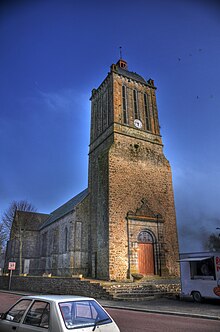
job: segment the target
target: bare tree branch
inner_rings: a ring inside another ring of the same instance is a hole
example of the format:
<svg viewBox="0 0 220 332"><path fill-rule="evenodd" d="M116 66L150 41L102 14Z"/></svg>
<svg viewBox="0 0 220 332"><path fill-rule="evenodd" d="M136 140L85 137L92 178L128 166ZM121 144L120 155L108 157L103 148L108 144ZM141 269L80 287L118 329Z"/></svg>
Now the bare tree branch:
<svg viewBox="0 0 220 332"><path fill-rule="evenodd" d="M220 251L220 237L219 235L215 235L213 232L209 237L206 243L205 244L205 249L209 250L210 251Z"/></svg>
<svg viewBox="0 0 220 332"><path fill-rule="evenodd" d="M22 201L12 201L7 210L3 213L2 218L0 225L0 246L2 250L5 245L6 243L9 238L12 225L16 211L23 211L36 212L37 210L32 204L25 200L20 200Z"/></svg>

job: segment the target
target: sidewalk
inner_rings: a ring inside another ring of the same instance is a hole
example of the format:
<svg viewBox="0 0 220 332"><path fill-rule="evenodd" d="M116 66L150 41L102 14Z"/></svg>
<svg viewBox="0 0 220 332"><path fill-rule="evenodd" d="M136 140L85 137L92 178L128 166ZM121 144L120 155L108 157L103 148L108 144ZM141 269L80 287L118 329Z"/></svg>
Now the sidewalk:
<svg viewBox="0 0 220 332"><path fill-rule="evenodd" d="M103 307L110 308L138 311L153 313L184 316L190 317L212 319L216 320L220 320L220 300L208 300L202 303L195 303L190 298L182 300L174 298L164 298L152 299L148 300L139 302L135 301L117 301L109 300L97 299L98 301ZM38 293L27 293L19 291L12 291L0 290L0 292L15 294L23 296L26 295L35 295Z"/></svg>

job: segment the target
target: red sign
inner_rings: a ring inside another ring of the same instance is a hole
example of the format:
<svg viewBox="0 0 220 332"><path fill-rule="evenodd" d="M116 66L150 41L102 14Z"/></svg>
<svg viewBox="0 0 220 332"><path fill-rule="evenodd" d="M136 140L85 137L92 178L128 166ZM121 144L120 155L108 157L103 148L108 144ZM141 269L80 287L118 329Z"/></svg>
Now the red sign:
<svg viewBox="0 0 220 332"><path fill-rule="evenodd" d="M217 272L220 271L220 257L217 256L216 259L216 268Z"/></svg>
<svg viewBox="0 0 220 332"><path fill-rule="evenodd" d="M8 265L8 270L15 270L16 268L16 262L9 262Z"/></svg>

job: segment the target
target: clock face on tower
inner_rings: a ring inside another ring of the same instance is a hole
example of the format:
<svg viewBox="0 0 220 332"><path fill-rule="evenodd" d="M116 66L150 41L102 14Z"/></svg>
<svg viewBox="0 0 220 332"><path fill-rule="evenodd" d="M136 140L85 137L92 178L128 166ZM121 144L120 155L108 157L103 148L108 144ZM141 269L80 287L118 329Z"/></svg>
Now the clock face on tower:
<svg viewBox="0 0 220 332"><path fill-rule="evenodd" d="M139 129L143 128L142 127L142 123L139 119L135 119L134 122L135 127L137 127Z"/></svg>

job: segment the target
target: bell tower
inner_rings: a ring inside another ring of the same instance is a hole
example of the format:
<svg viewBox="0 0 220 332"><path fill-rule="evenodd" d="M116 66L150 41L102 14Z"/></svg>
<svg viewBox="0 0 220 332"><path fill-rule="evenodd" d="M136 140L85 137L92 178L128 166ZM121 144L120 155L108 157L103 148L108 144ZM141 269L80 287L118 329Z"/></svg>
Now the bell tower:
<svg viewBox="0 0 220 332"><path fill-rule="evenodd" d="M145 275L178 275L178 244L171 169L169 163L164 155L159 123L155 92L156 88L152 79L146 80L138 74L129 70L126 60L120 59L116 64L112 64L107 76L98 88L92 90L91 103L91 124L89 164L90 218L90 255L89 260L91 277L110 280L122 280L128 278L137 273Z"/></svg>

